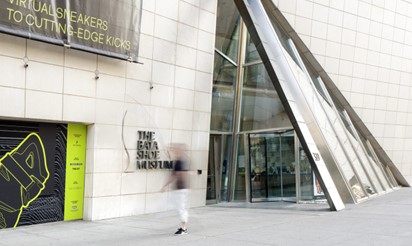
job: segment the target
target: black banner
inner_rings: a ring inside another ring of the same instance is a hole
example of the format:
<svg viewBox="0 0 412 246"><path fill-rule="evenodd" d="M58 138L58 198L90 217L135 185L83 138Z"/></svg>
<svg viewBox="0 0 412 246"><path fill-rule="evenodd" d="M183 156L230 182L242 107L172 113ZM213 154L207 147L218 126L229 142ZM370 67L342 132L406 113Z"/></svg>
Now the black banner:
<svg viewBox="0 0 412 246"><path fill-rule="evenodd" d="M142 0L29 0L0 0L0 32L6 33L55 44L99 54L127 60L137 63L142 3Z"/></svg>

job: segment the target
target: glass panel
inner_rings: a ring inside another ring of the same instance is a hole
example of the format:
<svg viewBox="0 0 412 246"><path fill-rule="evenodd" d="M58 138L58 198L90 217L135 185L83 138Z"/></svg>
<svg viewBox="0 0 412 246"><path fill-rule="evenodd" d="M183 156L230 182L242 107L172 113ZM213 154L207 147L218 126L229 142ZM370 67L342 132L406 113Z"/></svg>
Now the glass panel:
<svg viewBox="0 0 412 246"><path fill-rule="evenodd" d="M292 130L291 132L285 133L281 135L280 148L281 161L282 171L282 198L291 198L292 200L296 198L296 174L295 170L296 170L295 154L294 135Z"/></svg>
<svg viewBox="0 0 412 246"><path fill-rule="evenodd" d="M367 158L368 158L371 164L371 169L372 167L375 171L380 180L383 185L385 190L390 189L391 185L388 178L387 174L382 167L382 166L380 162L376 157L375 159L376 155L373 152L373 151L371 147L368 143L366 139L358 132L359 136L367 154Z"/></svg>
<svg viewBox="0 0 412 246"><path fill-rule="evenodd" d="M230 157L232 144L232 136L228 135L224 135L223 138L223 158L220 169L221 171L221 181L220 179L221 185L221 198L220 196L221 201L228 201L228 195L229 189L228 191L229 174L231 169L230 166L231 161Z"/></svg>
<svg viewBox="0 0 412 246"><path fill-rule="evenodd" d="M261 61L260 55L259 55L257 50L256 47L251 39L250 35L251 34L247 33L246 45L245 64L258 61Z"/></svg>
<svg viewBox="0 0 412 246"><path fill-rule="evenodd" d="M383 167L385 171L386 174L390 177L390 181L393 187L399 187L399 185L392 172L389 167L389 165L388 167L387 165Z"/></svg>
<svg viewBox="0 0 412 246"><path fill-rule="evenodd" d="M314 85L318 92L327 103L328 101L329 106L331 106L331 103L329 99L329 94L326 88L323 83L323 81L319 75L307 64L305 64L305 66L307 69L311 79L311 81Z"/></svg>
<svg viewBox="0 0 412 246"><path fill-rule="evenodd" d="M276 197L280 198L282 195L282 170L286 170L286 167L282 166L282 158L280 149L281 145L280 140L281 142L280 136L276 134L268 134L266 137L267 166L268 166L267 170L268 170L267 174L268 178L268 197Z"/></svg>
<svg viewBox="0 0 412 246"><path fill-rule="evenodd" d="M269 200L277 198L290 198L287 200L295 200L296 196L296 171L294 149L294 139L293 130L292 132L283 134L279 133L269 133L249 134L249 141L250 165L250 179L252 195L252 199L263 200Z"/></svg>
<svg viewBox="0 0 412 246"><path fill-rule="evenodd" d="M263 5L271 23L273 28L277 35L280 41L282 46L290 56L296 64L300 67L300 63L293 50L289 43L289 37L282 27L278 24L276 19L275 18L273 13L270 12L274 11L275 7L271 1L262 1ZM301 69L303 69L302 66Z"/></svg>
<svg viewBox="0 0 412 246"><path fill-rule="evenodd" d="M216 163L220 161L218 159L220 155L219 152L216 148L215 138L212 136L210 136L209 147L209 157L208 164L207 183L207 187L206 200L216 200L216 171L215 169Z"/></svg>
<svg viewBox="0 0 412 246"><path fill-rule="evenodd" d="M362 187L367 194L371 195L376 193L375 187L373 187L370 179L370 175L367 174L366 170L360 160L359 158L353 157L352 164L353 162L353 166L357 173L359 177ZM349 152L350 155L352 156L356 155L355 154L354 150L353 152ZM351 146L346 146L347 148Z"/></svg>
<svg viewBox="0 0 412 246"><path fill-rule="evenodd" d="M301 146L299 148L299 154L300 176L300 193L301 191L300 197L301 201L305 201L324 200L326 199L323 191L318 180L315 175L311 168L309 160L306 154Z"/></svg>
<svg viewBox="0 0 412 246"><path fill-rule="evenodd" d="M220 85L231 86L233 87L236 83L236 78L237 66L234 65L227 60L219 54L220 53L215 52L214 61L214 65L213 84L216 85Z"/></svg>
<svg viewBox="0 0 412 246"><path fill-rule="evenodd" d="M252 199L257 198L268 198L268 186L267 169L266 140L265 136L257 135L252 135L249 139L250 167L251 183Z"/></svg>
<svg viewBox="0 0 412 246"><path fill-rule="evenodd" d="M226 60L221 56L215 52L214 86L213 84L212 101L211 130L220 131L225 131L227 132L232 130L234 101L235 96L235 92L236 76L237 68Z"/></svg>
<svg viewBox="0 0 412 246"><path fill-rule="evenodd" d="M333 126L336 136L340 141L342 148L345 152L347 157L353 168L356 172L359 178L361 183L356 185L359 185L359 189L363 189L369 194L373 194L377 192L374 189L368 176L364 167L359 158L360 153L356 153L352 144L356 142L352 135L348 134L348 128L344 127L337 121ZM325 108L327 116L334 114L333 110L330 108ZM348 137L349 135L352 139L352 142ZM337 159L338 163L342 160ZM348 127L350 128L350 124Z"/></svg>
<svg viewBox="0 0 412 246"><path fill-rule="evenodd" d="M240 127L241 131L246 131L273 128L280 128L291 127L291 124L282 104L278 96L273 84L269 78L263 65L264 64L255 64L244 68L244 85L242 91L242 102Z"/></svg>
<svg viewBox="0 0 412 246"><path fill-rule="evenodd" d="M300 176L300 189L301 195L300 193L301 200L313 200L314 190L314 186L312 170L310 164L309 160L306 155L302 147L299 147L299 154Z"/></svg>
<svg viewBox="0 0 412 246"><path fill-rule="evenodd" d="M357 141L355 133L353 131L352 124L349 118L346 113L345 109L342 107L340 103L335 100L334 99L334 104L345 127L347 131L351 134L355 141Z"/></svg>
<svg viewBox="0 0 412 246"><path fill-rule="evenodd" d="M230 161L231 141L232 137L229 135L211 135L209 143L209 158L207 180L207 195L206 193L207 200L214 200L217 202L224 201L228 201L228 186L230 167L231 159Z"/></svg>
<svg viewBox="0 0 412 246"><path fill-rule="evenodd" d="M245 134L238 135L238 140L237 159L237 163L235 173L234 195L234 200L246 200L246 181L245 177L246 171L246 166L248 158L246 155L247 154L245 150L245 136Z"/></svg>
<svg viewBox="0 0 412 246"><path fill-rule="evenodd" d="M353 195L356 200L366 197L364 190L371 194L376 193L357 155L354 151L351 141L348 139L348 135L352 137L351 126L346 117L342 119L346 123L344 128L339 121L339 117L345 116L345 114L337 115L331 107L323 101L315 100L311 100L312 104L311 105L313 112L316 112L316 118L334 157L335 160L339 166L349 185ZM312 89L304 89L306 98L313 98L318 92ZM308 86L307 84L303 84L300 86ZM350 134L347 135L348 131Z"/></svg>
<svg viewBox="0 0 412 246"><path fill-rule="evenodd" d="M349 135L350 140L352 141L352 145L353 145L355 149L354 151L357 153L361 163L371 182L371 185L375 186L373 188L366 186L365 188L366 192L370 194L374 194L377 192L382 192L384 188L382 186L381 182L380 182L375 169L371 166L373 160L366 155L364 150L362 146Z"/></svg>
<svg viewBox="0 0 412 246"><path fill-rule="evenodd" d="M330 151L334 154L335 160L339 166L342 174L346 179L352 192L352 193L356 200L360 199L366 196L361 187L361 184L355 174L351 164L348 159L343 148L340 144L338 138L332 128L331 124L326 124L323 130L325 135L325 139L330 147ZM337 125L339 124L334 124Z"/></svg>
<svg viewBox="0 0 412 246"><path fill-rule="evenodd" d="M244 67L244 82L243 84L245 88L254 89L263 89L275 91L274 85L269 77L263 64L263 63L247 66Z"/></svg>
<svg viewBox="0 0 412 246"><path fill-rule="evenodd" d="M357 136L354 131L354 129L349 117L346 113L343 107L337 102L334 103L338 112L339 116L345 126L343 127L339 124L334 124L335 132L336 130L338 136L341 140L343 146L341 147L345 148L347 155L351 158L351 162L353 167L356 171L362 184L362 188L369 194L371 195L376 193L382 191L382 188L377 177L376 176L374 170L372 170L368 159L367 159L363 150L360 146L357 140ZM329 108L325 108L327 115L330 116L333 111Z"/></svg>
<svg viewBox="0 0 412 246"><path fill-rule="evenodd" d="M215 45L216 49L222 52L227 56L233 61L236 62L238 58L239 29L240 23L240 17L236 7L233 1L218 1L217 16L216 36Z"/></svg>

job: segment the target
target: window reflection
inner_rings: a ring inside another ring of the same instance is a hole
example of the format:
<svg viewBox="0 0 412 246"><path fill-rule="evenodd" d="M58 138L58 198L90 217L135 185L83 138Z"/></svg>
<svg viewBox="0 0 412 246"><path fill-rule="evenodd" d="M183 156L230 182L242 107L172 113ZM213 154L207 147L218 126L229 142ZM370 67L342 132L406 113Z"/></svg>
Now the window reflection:
<svg viewBox="0 0 412 246"><path fill-rule="evenodd" d="M383 167L382 164L377 157L375 152L374 152L372 147L370 145L369 141L367 141L365 137L359 132L358 133L361 141L367 154L367 158L369 159L373 169L374 169L383 185L385 190L390 189L391 185L395 186L396 182L392 182L394 181L390 179L390 176Z"/></svg>
<svg viewBox="0 0 412 246"><path fill-rule="evenodd" d="M302 55L302 60L311 80L318 92L326 102L331 105L330 99L329 101L330 96L326 88L322 79L319 75L315 70L303 56Z"/></svg>
<svg viewBox="0 0 412 246"><path fill-rule="evenodd" d="M218 53L215 53L214 64L214 70L213 81L214 85L234 86L236 83L237 66L234 65L228 61Z"/></svg>
<svg viewBox="0 0 412 246"><path fill-rule="evenodd" d="M262 2L268 17L276 34L280 41L282 46L285 50L290 56L297 65L302 69L301 65L298 58L297 58L295 53L290 45L289 40L289 36L285 30L278 24L276 18L275 19L274 7L273 3L270 1L264 1Z"/></svg>
<svg viewBox="0 0 412 246"><path fill-rule="evenodd" d="M225 132L232 131L233 127L233 120L235 97L235 90L237 78L237 74L238 66L237 67L240 23L240 17L235 6L233 1L218 1L216 34L215 45L216 50L215 55L213 81L212 103L211 130Z"/></svg>
<svg viewBox="0 0 412 246"><path fill-rule="evenodd" d="M237 67L233 65L222 57L219 53L215 53L215 62L214 77L213 79L214 83L212 95L212 109L213 107L211 118L211 130L220 131L232 131L233 115L233 111L235 92L236 79Z"/></svg>
<svg viewBox="0 0 412 246"><path fill-rule="evenodd" d="M216 36L215 43L215 48L220 51L224 54L230 59L235 62L238 60L238 52L240 16L234 4L234 1L218 1L217 16Z"/></svg>
<svg viewBox="0 0 412 246"><path fill-rule="evenodd" d="M257 64L244 67L244 81L243 85L245 88L254 89L265 89L275 91L273 84L270 79L262 63Z"/></svg>
<svg viewBox="0 0 412 246"><path fill-rule="evenodd" d="M261 61L260 56L257 51L256 47L251 39L250 35L247 35L246 44L246 48L245 63L247 64L252 62Z"/></svg>
<svg viewBox="0 0 412 246"><path fill-rule="evenodd" d="M246 139L246 135L238 135L238 140L237 159L235 171L234 198L234 200L246 200L246 172L247 158L245 149Z"/></svg>
<svg viewBox="0 0 412 246"><path fill-rule="evenodd" d="M240 126L241 131L259 130L261 129L276 128L291 127L291 124L273 84L269 78L267 73L262 63L257 64L244 67L244 80L242 92L242 102Z"/></svg>

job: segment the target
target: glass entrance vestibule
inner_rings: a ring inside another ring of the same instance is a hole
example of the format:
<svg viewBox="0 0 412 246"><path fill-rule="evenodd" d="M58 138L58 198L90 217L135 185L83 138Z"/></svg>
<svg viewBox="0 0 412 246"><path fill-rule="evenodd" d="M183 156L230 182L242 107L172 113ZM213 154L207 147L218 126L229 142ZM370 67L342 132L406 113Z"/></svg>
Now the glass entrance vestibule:
<svg viewBox="0 0 412 246"><path fill-rule="evenodd" d="M251 39L238 13L233 1L225 1L219 0L216 33L211 120L211 132L209 144L209 159L207 183L207 199L208 203L231 201L312 201L318 198L324 198L323 193L314 188L316 183L309 163L294 131L291 123L272 81L269 77L255 46Z"/></svg>
<svg viewBox="0 0 412 246"><path fill-rule="evenodd" d="M286 130L273 130L266 132L243 133L238 135L238 147L234 154L234 161L231 160L231 150L232 136L227 134L220 135L216 134L211 135L210 142L208 179L207 182L207 200L209 204L214 203L232 201L245 201L249 202L268 201L273 201L306 202L324 200L324 195L318 184L316 186L316 179L304 152L300 146L297 137L292 129Z"/></svg>
<svg viewBox="0 0 412 246"><path fill-rule="evenodd" d="M339 211L345 207L344 203L358 203L391 191L401 184L409 185L394 164L326 73L316 62L315 58L307 49L272 1L218 0L210 134L210 147L207 200L212 202L229 201L302 201L326 198L331 210ZM240 18L238 9L245 19Z"/></svg>

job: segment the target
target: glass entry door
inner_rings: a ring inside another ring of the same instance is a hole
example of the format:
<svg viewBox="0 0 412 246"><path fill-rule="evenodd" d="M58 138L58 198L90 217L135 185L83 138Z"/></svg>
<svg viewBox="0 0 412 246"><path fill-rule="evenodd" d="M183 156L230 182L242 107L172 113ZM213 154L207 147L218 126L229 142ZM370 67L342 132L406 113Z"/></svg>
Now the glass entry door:
<svg viewBox="0 0 412 246"><path fill-rule="evenodd" d="M283 200L296 201L296 172L294 130L284 132L262 133L249 134L249 153L250 175L250 179L251 197L252 201Z"/></svg>
<svg viewBox="0 0 412 246"><path fill-rule="evenodd" d="M229 185L229 181L230 163L231 163L230 156L232 137L228 135L210 135L209 154L209 158L207 180L207 192L206 196L207 204L211 204L229 200L229 193L228 189Z"/></svg>

